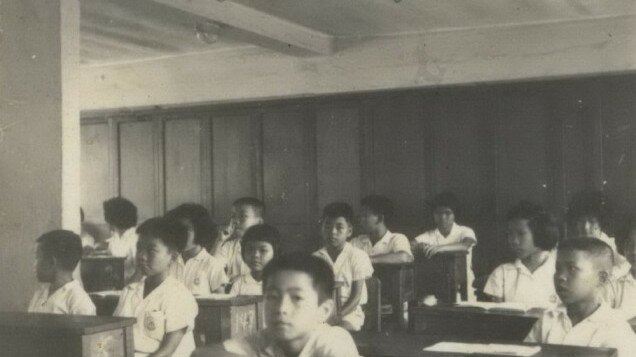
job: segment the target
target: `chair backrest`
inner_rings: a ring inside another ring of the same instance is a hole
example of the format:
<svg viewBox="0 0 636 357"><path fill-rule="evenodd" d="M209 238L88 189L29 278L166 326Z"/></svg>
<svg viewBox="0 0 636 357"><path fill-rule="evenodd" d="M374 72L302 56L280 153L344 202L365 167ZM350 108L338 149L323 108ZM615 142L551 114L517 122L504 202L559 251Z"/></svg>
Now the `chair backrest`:
<svg viewBox="0 0 636 357"><path fill-rule="evenodd" d="M366 331L381 332L381 282L377 277L373 276L366 280L366 286L368 298L365 307L365 321L362 330Z"/></svg>

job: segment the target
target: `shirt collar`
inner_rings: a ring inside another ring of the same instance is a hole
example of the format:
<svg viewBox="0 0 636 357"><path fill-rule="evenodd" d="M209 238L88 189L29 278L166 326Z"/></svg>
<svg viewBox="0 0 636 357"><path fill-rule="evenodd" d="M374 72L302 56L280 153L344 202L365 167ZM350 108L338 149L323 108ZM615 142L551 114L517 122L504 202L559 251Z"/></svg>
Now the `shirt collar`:
<svg viewBox="0 0 636 357"><path fill-rule="evenodd" d="M382 244L389 244L393 234L392 233L391 231L387 229L386 233L382 237L375 245Z"/></svg>
<svg viewBox="0 0 636 357"><path fill-rule="evenodd" d="M603 322L612 319L612 309L605 303L601 303L597 309L589 316L580 322ZM549 313L554 317L560 316L560 318L567 320L571 325L571 321L567 313L566 305L561 302L554 310L550 310Z"/></svg>

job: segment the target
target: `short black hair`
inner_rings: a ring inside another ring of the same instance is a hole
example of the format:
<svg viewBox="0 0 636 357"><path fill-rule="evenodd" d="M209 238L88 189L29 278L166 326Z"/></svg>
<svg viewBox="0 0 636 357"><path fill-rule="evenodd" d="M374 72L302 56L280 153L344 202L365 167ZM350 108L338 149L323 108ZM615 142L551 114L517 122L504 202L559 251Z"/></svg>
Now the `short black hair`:
<svg viewBox="0 0 636 357"><path fill-rule="evenodd" d="M267 283L270 277L281 271L295 271L305 273L311 277L313 281L313 285L318 294L319 302L321 303L328 299L332 298L332 293L335 285L334 278L334 274L332 269L327 262L322 259L306 253L297 252L279 256L266 265L263 272L263 286L265 290Z"/></svg>
<svg viewBox="0 0 636 357"><path fill-rule="evenodd" d="M194 233L194 243L204 247L210 246L216 237L217 227L216 223L212 219L207 209L200 204L190 203L185 203L169 211L166 215L167 218L178 220L186 220L192 225Z"/></svg>
<svg viewBox="0 0 636 357"><path fill-rule="evenodd" d="M600 227L604 230L608 228L609 222L609 218L612 213L612 206L605 194L601 191L583 190L574 195L568 204L567 215L568 222L572 225L576 224L577 220L582 217L595 217L599 222Z"/></svg>
<svg viewBox="0 0 636 357"><path fill-rule="evenodd" d="M350 204L343 202L334 202L329 204L324 207L322 216L323 220L327 218L334 219L341 217L345 218L346 221L352 226L354 221L354 216L353 209Z"/></svg>
<svg viewBox="0 0 636 357"><path fill-rule="evenodd" d="M185 249L187 242L187 229L185 225L177 220L165 217L155 217L145 221L138 227L136 231L138 235L160 240L172 251L180 253Z"/></svg>
<svg viewBox="0 0 636 357"><path fill-rule="evenodd" d="M122 197L115 197L103 202L104 216L106 222L120 229L128 229L137 225L138 216L137 215L137 207L130 201Z"/></svg>
<svg viewBox="0 0 636 357"><path fill-rule="evenodd" d="M432 200L429 205L432 213L438 208L442 207L446 207L452 210L456 217L460 215L460 205L459 201L457 197L454 193L450 192L443 192L436 195Z"/></svg>
<svg viewBox="0 0 636 357"><path fill-rule="evenodd" d="M384 196L380 195L370 195L365 197L361 201L361 206L367 207L373 214L378 215L382 215L383 219L383 223L388 224L392 221L394 213L394 207L392 201L388 198Z"/></svg>
<svg viewBox="0 0 636 357"><path fill-rule="evenodd" d="M253 197L241 197L233 202L233 206L236 207L249 206L254 210L258 217L264 217L265 211L265 205L260 199Z"/></svg>
<svg viewBox="0 0 636 357"><path fill-rule="evenodd" d="M54 230L40 236L36 241L39 245L41 250L45 256L54 258L65 271L73 271L76 267L82 256L82 249L81 238L76 233L66 230Z"/></svg>
<svg viewBox="0 0 636 357"><path fill-rule="evenodd" d="M508 222L520 219L528 220L528 225L532 233L535 246L543 250L551 250L555 248L559 240L560 234L559 228L554 218L541 206L528 201L521 201L507 212L506 219Z"/></svg>
<svg viewBox="0 0 636 357"><path fill-rule="evenodd" d="M273 249L274 257L276 257L279 253L281 237L279 230L273 226L268 224L257 224L247 229L240 242L241 246L241 251L243 255L246 251L246 248L249 243L254 242L265 242L270 244Z"/></svg>
<svg viewBox="0 0 636 357"><path fill-rule="evenodd" d="M605 269L611 269L614 264L614 254L611 247L606 243L596 238L570 238L572 239L567 239L559 243L558 248L558 252L567 251L583 251L595 259L596 263L601 265Z"/></svg>

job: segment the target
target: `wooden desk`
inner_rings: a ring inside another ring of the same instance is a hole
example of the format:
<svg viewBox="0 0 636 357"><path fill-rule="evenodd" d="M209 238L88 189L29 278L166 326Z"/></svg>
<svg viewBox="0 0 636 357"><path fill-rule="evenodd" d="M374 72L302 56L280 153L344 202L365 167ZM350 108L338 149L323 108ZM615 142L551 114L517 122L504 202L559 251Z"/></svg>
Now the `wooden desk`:
<svg viewBox="0 0 636 357"><path fill-rule="evenodd" d="M496 310L486 310L478 308L462 307L456 307L450 304L430 307L422 306L411 306L409 313L409 332L455 339L494 339L502 341L523 341L530 331L533 325L542 315L542 310L531 310L525 313L512 311Z"/></svg>
<svg viewBox="0 0 636 357"><path fill-rule="evenodd" d="M496 357L485 355L429 352L422 351L424 348L441 341L468 342L464 340L460 341L456 340L444 340L437 338L412 334L400 333L395 333L391 334L385 333L357 332L352 335L358 348L359 354L368 357L440 357L445 356ZM532 357L617 357L616 349L554 345L541 345L542 351ZM499 341L485 340L479 341L470 341L478 343L494 343ZM517 343L516 344L532 345L533 344Z"/></svg>
<svg viewBox="0 0 636 357"><path fill-rule="evenodd" d="M82 258L81 263L81 276L84 288L88 292L112 290L121 290L124 286L124 262L126 258L122 257L102 256L90 256Z"/></svg>
<svg viewBox="0 0 636 357"><path fill-rule="evenodd" d="M467 278L466 255L465 251L455 253L441 253L436 255L429 259L420 254L415 254L414 269L414 279L416 300L419 301L428 295L435 295L438 301L446 303L454 303L456 299L457 290L459 286L461 296L463 300L467 300Z"/></svg>
<svg viewBox="0 0 636 357"><path fill-rule="evenodd" d="M381 287L381 305L390 304L391 310L389 321L396 325L397 329L407 329L407 322L405 316L408 312L408 304L415 299L414 281L414 266L411 264L373 264L374 274L380 281Z"/></svg>
<svg viewBox="0 0 636 357"><path fill-rule="evenodd" d="M24 313L20 312L0 312L0 350L3 356L58 356L62 357L101 356L117 357L122 356L134 357L134 345L132 327L136 320L132 318L106 317L67 315Z"/></svg>
<svg viewBox="0 0 636 357"><path fill-rule="evenodd" d="M228 299L212 299L200 297L196 297L199 308L199 313L196 319L194 333L197 346L208 344L221 342L227 339L243 336L263 328L264 323L262 309L262 296L236 296Z"/></svg>

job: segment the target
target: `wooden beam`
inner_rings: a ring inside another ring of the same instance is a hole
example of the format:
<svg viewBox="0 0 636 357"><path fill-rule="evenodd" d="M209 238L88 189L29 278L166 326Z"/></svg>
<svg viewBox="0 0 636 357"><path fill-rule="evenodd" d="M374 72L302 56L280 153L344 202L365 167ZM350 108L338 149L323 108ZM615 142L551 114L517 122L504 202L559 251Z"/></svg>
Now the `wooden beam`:
<svg viewBox="0 0 636 357"><path fill-rule="evenodd" d="M332 54L335 50L335 38L330 35L253 8L245 5L229 1L207 0L154 0L152 1L221 23L226 25L269 38L316 53L325 55Z"/></svg>

